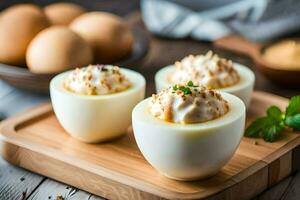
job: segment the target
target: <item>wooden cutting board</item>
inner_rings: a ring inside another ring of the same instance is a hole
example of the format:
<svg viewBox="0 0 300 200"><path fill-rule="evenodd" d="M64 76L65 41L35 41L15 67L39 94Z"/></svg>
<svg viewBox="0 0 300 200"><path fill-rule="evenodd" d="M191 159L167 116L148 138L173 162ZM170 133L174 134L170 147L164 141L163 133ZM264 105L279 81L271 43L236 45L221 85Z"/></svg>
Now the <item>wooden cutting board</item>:
<svg viewBox="0 0 300 200"><path fill-rule="evenodd" d="M130 129L127 135L117 140L101 144L87 144L79 142L68 135L59 124L54 114L50 104L45 104L25 113L5 121L0 126L0 152L3 158L16 165L65 183L69 184L97 195L110 199L203 199L207 198L226 199L248 199L253 197L295 171L299 170L300 152L300 133L286 133L284 138L277 142L267 143L260 139L244 138L233 158L218 174L206 180L189 182L182 182L169 179L161 175L150 166L140 153ZM269 105L274 104L284 109L287 104L287 99L262 92L254 92L252 102L247 117L248 122L255 117L263 115L265 110Z"/></svg>

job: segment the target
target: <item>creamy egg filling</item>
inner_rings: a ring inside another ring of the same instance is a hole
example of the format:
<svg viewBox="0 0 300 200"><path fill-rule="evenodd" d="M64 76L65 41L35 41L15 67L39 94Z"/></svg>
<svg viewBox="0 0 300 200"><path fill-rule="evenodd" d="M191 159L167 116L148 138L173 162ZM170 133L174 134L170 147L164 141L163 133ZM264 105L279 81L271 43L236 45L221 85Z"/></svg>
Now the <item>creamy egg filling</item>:
<svg viewBox="0 0 300 200"><path fill-rule="evenodd" d="M228 112L229 108L227 101L223 99L220 93L202 86L194 85L192 81L187 82L189 83L183 84L177 84L172 87L163 90L157 94L153 94L150 102L149 109L150 113L154 116L160 119L171 122L178 123L198 123L207 121L215 119L222 116Z"/></svg>
<svg viewBox="0 0 300 200"><path fill-rule="evenodd" d="M71 72L64 81L64 87L68 90L77 94L88 95L102 95L114 93L123 91L130 87L130 83L128 79L122 74L119 67L110 65L89 65L88 67L82 68L78 68Z"/></svg>
<svg viewBox="0 0 300 200"><path fill-rule="evenodd" d="M184 83L191 80L196 84L205 86L212 89L221 88L227 87L235 84L239 82L240 78L236 70L234 69L232 61L221 58L216 54L210 51L205 55L196 55L198 56L191 55L184 58L179 62L175 62L176 71L170 75L169 80L172 83Z"/></svg>

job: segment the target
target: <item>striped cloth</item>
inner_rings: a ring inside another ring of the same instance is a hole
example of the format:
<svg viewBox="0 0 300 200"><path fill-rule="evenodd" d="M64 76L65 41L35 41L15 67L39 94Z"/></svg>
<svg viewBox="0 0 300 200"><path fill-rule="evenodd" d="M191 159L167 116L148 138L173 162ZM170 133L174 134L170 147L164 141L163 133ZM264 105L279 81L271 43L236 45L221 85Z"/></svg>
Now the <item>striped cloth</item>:
<svg viewBox="0 0 300 200"><path fill-rule="evenodd" d="M153 33L164 37L177 38L191 37L195 39L207 41L212 41L232 33L239 34L251 40L260 41L273 39L282 35L300 30L300 0L211 0L213 1L205 0L142 0L141 6L144 21L148 29Z"/></svg>

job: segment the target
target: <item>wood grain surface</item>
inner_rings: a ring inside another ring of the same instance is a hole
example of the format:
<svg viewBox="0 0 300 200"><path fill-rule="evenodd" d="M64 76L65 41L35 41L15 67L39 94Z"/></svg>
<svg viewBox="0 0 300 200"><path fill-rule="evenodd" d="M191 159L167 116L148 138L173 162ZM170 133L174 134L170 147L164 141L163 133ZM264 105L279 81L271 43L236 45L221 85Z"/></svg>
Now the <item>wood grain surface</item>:
<svg viewBox="0 0 300 200"><path fill-rule="evenodd" d="M54 200L60 197L67 200L68 199L77 199L98 200L103 200L103 198L98 197L88 193L75 188L64 184L53 181L49 179L46 179L41 186L32 193L28 199L29 200L33 200L52 199Z"/></svg>
<svg viewBox="0 0 300 200"><path fill-rule="evenodd" d="M220 198L231 199L250 199L289 175L293 166L292 152L300 143L300 135L294 133L286 132L280 141L273 143L266 143L261 139L243 138L238 150L232 159L217 175L203 181L187 182L175 181L162 176L150 166L140 153L130 129L126 136L114 141L101 144L87 144L79 142L68 135L59 124L53 112L50 104L46 104L23 114L3 122L0 129L1 135L0 145L3 158L16 165L74 186L109 199L155 199L163 198L172 199L176 198L185 199L203 198L216 195ZM288 104L286 99L260 92L255 92L252 99L252 103L248 115L248 122L254 118L263 115L266 108L271 104L275 104L283 108Z"/></svg>
<svg viewBox="0 0 300 200"><path fill-rule="evenodd" d="M44 179L45 178L39 175L30 173L29 171L23 170L17 167L7 167L10 165L4 161L0 159L0 166L7 166L5 167L1 167L0 170L0 198L1 200L8 199L6 200L15 199L24 199L29 196L34 190Z"/></svg>

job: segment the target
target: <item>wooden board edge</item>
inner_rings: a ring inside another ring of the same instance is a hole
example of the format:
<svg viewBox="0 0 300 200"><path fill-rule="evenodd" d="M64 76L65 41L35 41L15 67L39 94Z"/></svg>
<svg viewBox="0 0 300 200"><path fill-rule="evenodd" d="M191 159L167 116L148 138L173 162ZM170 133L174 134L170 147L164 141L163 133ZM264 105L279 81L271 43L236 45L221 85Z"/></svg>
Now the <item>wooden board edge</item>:
<svg viewBox="0 0 300 200"><path fill-rule="evenodd" d="M133 195L134 199L203 199L226 190L236 183L230 179L223 184L212 189L201 192L191 193L184 193L166 190L167 189L148 187L146 186L137 188L129 184L128 185L99 175L99 174L91 172L70 164L61 160L58 160L49 156L18 145L4 140L0 137L0 154L4 159L13 164L33 172L53 179L73 186L91 193L97 195L107 198L111 198L110 193L108 194L100 188L93 188L96 181L98 186L100 180L107 185L113 185L114 188L118 188L114 193L121 193L117 191L118 190L122 191L122 196ZM83 184L74 177L74 171L76 174L82 174L83 179L90 180ZM61 169L65 170L63 174L55 173ZM114 191L112 187L110 191ZM125 199L123 197L119 199Z"/></svg>
<svg viewBox="0 0 300 200"><path fill-rule="evenodd" d="M231 191L235 188L239 188L239 187L243 188L248 187L247 184L243 184L243 186L239 186L239 182L249 183L248 178L253 179L251 173L257 173L264 168L266 164L259 162L249 168L244 172L238 175L240 179L239 181L236 175L235 180L230 179L223 184L217 187L196 193L189 193L189 194L177 192L169 191L161 191L153 190L151 191L147 189L143 190L137 189L139 195L146 196L144 195L150 196L147 194L154 194L158 196L151 196L151 199L161 198L172 199L178 199L176 198L185 199L202 199L210 197L219 196L232 196L233 192ZM5 159L7 160L14 163L14 164L34 172L41 174L59 181L61 181L74 186L92 193L98 195L104 195L99 191L93 191L88 188L82 187L77 184L75 184L71 181L67 182L62 178L58 178L53 175L42 172L35 168L31 168L26 165L21 165L20 163L16 163L9 159ZM44 160L57 163L58 162L57 166L62 165L61 162L63 162L63 165L70 165L72 169L77 167L76 166L72 165L43 154L41 154L38 159L39 160L44 158ZM16 148L21 149L25 149L33 154L40 154L29 149L24 148L19 146L15 144L8 143ZM78 168L78 166L76 171L80 170L88 173L92 173L87 170L80 169L82 168ZM96 176L100 179L104 178L99 176L99 174L94 174L93 177ZM251 191L250 195L251 194L259 194L255 191ZM10 154L9 158L14 158ZM258 191L263 191L260 187ZM75 170L67 170L71 172ZM54 170L50 170L51 173ZM118 184L122 184L119 181ZM145 194L141 193L145 191ZM67 168L66 166L62 168ZM130 193L135 193L134 191ZM133 188L135 187L130 186ZM12 149L14 148L9 148Z"/></svg>
<svg viewBox="0 0 300 200"><path fill-rule="evenodd" d="M268 164L268 187L272 187L273 186L288 176L292 173L292 161L293 163L292 156L292 150L290 150L280 157L272 162Z"/></svg>
<svg viewBox="0 0 300 200"><path fill-rule="evenodd" d="M238 176L234 177L234 179L237 183L232 187L231 186L229 196L227 196L228 200L245 200L254 198L256 196L268 188L268 166L264 163L260 161L259 161L254 168L251 167L243 172Z"/></svg>
<svg viewBox="0 0 300 200"><path fill-rule="evenodd" d="M300 156L300 145L298 145L294 150L293 148L292 157L292 173L297 172L295 171L300 171L300 158L299 160Z"/></svg>
<svg viewBox="0 0 300 200"><path fill-rule="evenodd" d="M82 169L64 162L45 155L17 145L1 140L0 141L0 153L3 158L7 161L15 165L26 169L33 172L53 179L73 186L78 188L103 197L107 198L111 198L111 194L104 191L108 186L111 191L115 191L115 194L121 193L123 198L115 198L118 199L122 199L128 195L134 197L137 199L144 199L141 197L151 197L151 199L161 199L161 198L150 193L135 189L130 186L108 179L104 177L100 177L99 175ZM63 170L63 173L60 173L60 170ZM176 195L172 195L170 198L174 197ZM99 187L103 184L104 187Z"/></svg>
<svg viewBox="0 0 300 200"><path fill-rule="evenodd" d="M5 135L6 132L10 133L11 131L15 131L16 126L23 125L21 124L26 123L30 120L34 120L41 116L42 115L44 115L53 111L52 106L50 102L46 102L35 106L28 111L25 111L18 114L5 120L1 121L0 126L0 134Z"/></svg>
<svg viewBox="0 0 300 200"><path fill-rule="evenodd" d="M205 200L237 200L250 199L254 197L266 189L267 189L268 185L268 167L266 163L259 161L258 162L244 171L232 177L231 181L232 179L233 184L229 187L221 191L205 197ZM257 182L257 184L253 186L253 182Z"/></svg>
<svg viewBox="0 0 300 200"><path fill-rule="evenodd" d="M300 145L300 134L296 133L293 134L298 134L298 136L293 139L278 149L277 148L276 152L272 153L261 160L269 164L278 159L282 156L290 151L291 151L296 148L296 147Z"/></svg>

